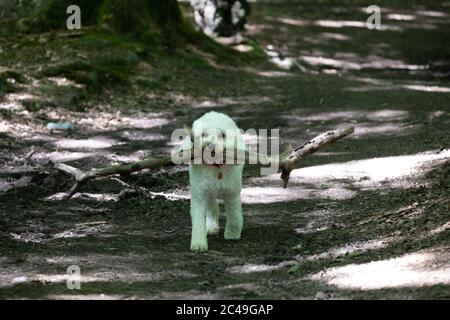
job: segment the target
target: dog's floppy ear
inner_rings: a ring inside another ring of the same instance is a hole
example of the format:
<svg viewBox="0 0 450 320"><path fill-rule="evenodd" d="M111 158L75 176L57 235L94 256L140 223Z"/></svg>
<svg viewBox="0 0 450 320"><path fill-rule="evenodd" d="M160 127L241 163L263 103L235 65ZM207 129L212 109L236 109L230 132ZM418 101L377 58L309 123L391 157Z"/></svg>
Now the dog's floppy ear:
<svg viewBox="0 0 450 320"><path fill-rule="evenodd" d="M191 128L185 124L183 124L184 129L192 142L194 138L193 136L193 133Z"/></svg>

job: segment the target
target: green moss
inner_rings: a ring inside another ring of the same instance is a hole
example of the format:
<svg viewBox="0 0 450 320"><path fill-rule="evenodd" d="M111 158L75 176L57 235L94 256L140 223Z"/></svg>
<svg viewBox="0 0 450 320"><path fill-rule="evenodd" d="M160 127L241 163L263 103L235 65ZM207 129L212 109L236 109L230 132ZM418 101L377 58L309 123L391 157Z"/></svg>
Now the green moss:
<svg viewBox="0 0 450 320"><path fill-rule="evenodd" d="M152 45L172 46L181 41L184 35L184 23L176 0L135 0L128 1L116 0L104 0L101 6L98 22L104 27L109 28L117 32L126 34Z"/></svg>
<svg viewBox="0 0 450 320"><path fill-rule="evenodd" d="M131 50L136 49L106 34L103 40L97 31L94 36L90 36L84 37L70 43L71 49L82 54L72 57L68 57L56 64L47 66L38 73L42 77L63 76L82 84L86 84L91 88L98 88L110 84L125 83L133 70L133 68L141 61L137 53Z"/></svg>
<svg viewBox="0 0 450 320"><path fill-rule="evenodd" d="M83 26L88 26L96 24L99 11L99 6L102 4L103 0L46 0L43 6L34 16L32 16L28 23L30 25L29 29L34 32L39 31L46 31L54 29L59 29L66 28L66 21L69 16L67 13L67 8L71 5L76 5L80 7L81 11L81 20Z"/></svg>
<svg viewBox="0 0 450 320"><path fill-rule="evenodd" d="M22 83L26 83L26 81L27 81L25 76L19 72L11 69L1 69L0 67L0 83L4 85L7 83L8 83L8 79L11 79L17 82Z"/></svg>
<svg viewBox="0 0 450 320"><path fill-rule="evenodd" d="M68 6L73 5L79 6L81 10L81 20L83 26L91 26L96 25L115 32L122 33L145 42L152 45L173 46L184 38L184 22L176 0L80 0L47 0L41 9L27 21L29 31L36 32L65 28L68 15L66 12Z"/></svg>
<svg viewBox="0 0 450 320"><path fill-rule="evenodd" d="M1 69L0 67L0 98L4 96L7 93L15 91L15 84L18 83L26 83L27 81L26 77L22 74L14 70L8 69Z"/></svg>

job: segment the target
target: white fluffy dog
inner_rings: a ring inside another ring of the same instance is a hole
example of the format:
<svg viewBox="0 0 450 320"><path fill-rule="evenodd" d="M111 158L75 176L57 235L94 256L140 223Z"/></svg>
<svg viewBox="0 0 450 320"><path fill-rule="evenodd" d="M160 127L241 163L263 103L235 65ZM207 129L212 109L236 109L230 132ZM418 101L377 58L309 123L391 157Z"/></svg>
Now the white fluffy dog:
<svg viewBox="0 0 450 320"><path fill-rule="evenodd" d="M214 162L210 164L199 164L191 163L189 169L191 195L190 210L192 222L191 251L208 251L207 235L217 235L219 231L219 206L217 201L218 197L223 199L226 212L226 222L224 238L228 240L240 240L243 223L240 194L242 185L243 164L220 164ZM191 139L193 139L194 144L199 142L203 145L215 146L219 145L223 148L244 150L245 146L241 133L233 120L224 114L213 112L208 112L193 123Z"/></svg>

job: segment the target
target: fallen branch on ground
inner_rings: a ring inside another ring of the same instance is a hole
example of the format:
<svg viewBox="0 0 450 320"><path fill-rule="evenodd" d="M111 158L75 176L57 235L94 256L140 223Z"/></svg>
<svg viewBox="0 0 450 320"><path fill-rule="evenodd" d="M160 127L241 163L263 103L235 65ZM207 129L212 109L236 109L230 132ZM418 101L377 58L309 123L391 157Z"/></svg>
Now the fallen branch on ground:
<svg viewBox="0 0 450 320"><path fill-rule="evenodd" d="M284 152L279 155L270 157L245 150L245 163L250 164L255 164L261 166L269 166L274 163L277 163L282 172L281 177L283 181L283 187L286 188L289 181L289 177L291 172L297 165L300 160L305 157L314 153L325 146L333 143L353 133L355 128L351 126L348 126L324 133L296 148L289 146ZM175 166L170 156L158 158L149 158L130 164L114 165L99 169L93 169L85 173L79 169L72 167L62 163L55 163L55 168L65 172L73 176L76 181L65 197L67 199L71 198L88 181L97 178L119 174L124 175L145 169L157 169L163 167ZM178 150L180 157L188 161L193 159L194 154L193 150ZM234 152L235 158L239 152Z"/></svg>

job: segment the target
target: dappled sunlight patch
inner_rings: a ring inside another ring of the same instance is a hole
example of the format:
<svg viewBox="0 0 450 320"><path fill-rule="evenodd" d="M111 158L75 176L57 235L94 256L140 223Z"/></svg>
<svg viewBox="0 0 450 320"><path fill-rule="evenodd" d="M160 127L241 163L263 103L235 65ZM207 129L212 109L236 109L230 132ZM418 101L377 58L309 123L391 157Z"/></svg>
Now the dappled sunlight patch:
<svg viewBox="0 0 450 320"><path fill-rule="evenodd" d="M141 160L145 157L147 153L143 150L139 150L130 154L123 155L113 154L108 154L102 155L106 158L114 162L125 163L131 163L136 162Z"/></svg>
<svg viewBox="0 0 450 320"><path fill-rule="evenodd" d="M364 92L382 90L395 90L399 88L398 85L391 82L385 80L372 78L362 77L350 77L351 80L353 80L364 83L364 85L362 86L356 86L348 87L344 89L345 91L354 92Z"/></svg>
<svg viewBox="0 0 450 320"><path fill-rule="evenodd" d="M409 117L409 112L404 110L384 109L383 110L371 111L360 110L344 111L337 111L300 115L295 114L283 116L283 118L290 119L294 119L298 121L323 121L340 120L344 121L353 120L363 120L378 121L383 122L397 120L395 121L404 120Z"/></svg>
<svg viewBox="0 0 450 320"><path fill-rule="evenodd" d="M12 137L22 139L26 139L30 137L32 137L38 132L40 128L36 125L30 124L26 124L9 121L7 121L0 119L0 133L7 133Z"/></svg>
<svg viewBox="0 0 450 320"><path fill-rule="evenodd" d="M324 157L339 156L348 155L352 153L350 152L317 152L316 151L315 156Z"/></svg>
<svg viewBox="0 0 450 320"><path fill-rule="evenodd" d="M402 88L416 91L428 92L439 93L450 93L450 87L435 86L425 85L413 85L409 84L407 85L403 85L401 86Z"/></svg>
<svg viewBox="0 0 450 320"><path fill-rule="evenodd" d="M127 110L126 114L108 105L100 105L90 109L85 112L75 112L64 109L46 109L42 110L47 116L55 121L63 120L66 121L70 121L75 127L75 129L80 129L87 132L100 131L106 132L124 129L128 130L133 129L148 129L159 128L170 123L170 119L161 113L141 112L134 110Z"/></svg>
<svg viewBox="0 0 450 320"><path fill-rule="evenodd" d="M350 87L345 89L346 91L357 92L363 92L381 90L407 90L423 92L438 93L450 93L450 87L439 86L437 85L431 85L420 83L411 83L401 84L389 82L384 80L367 78L360 78L356 77L352 79L368 84L368 85L356 87Z"/></svg>
<svg viewBox="0 0 450 320"><path fill-rule="evenodd" d="M5 96L5 100L11 102L20 102L22 101L35 99L38 97L29 93L21 92L23 93L12 93Z"/></svg>
<svg viewBox="0 0 450 320"><path fill-rule="evenodd" d="M336 29L345 28L356 28L367 29L367 24L365 21L351 20L318 20L314 21L302 19L298 19L279 17L272 17L270 16L265 18L270 21L275 21L286 25L298 27L319 26L319 27ZM394 25L390 25L383 23L381 26L380 31L402 31L403 29L402 27Z"/></svg>
<svg viewBox="0 0 450 320"><path fill-rule="evenodd" d="M46 239L46 235L44 233L37 231L33 232L14 233L14 232L8 234L13 239L19 242L28 243L40 243Z"/></svg>
<svg viewBox="0 0 450 320"><path fill-rule="evenodd" d="M78 199L91 201L104 202L116 202L120 200L121 193L115 194L106 193L102 194L86 193L76 193L71 199ZM147 196L151 199L158 197L162 197L170 201L177 201L186 200L190 199L190 193L186 190L177 189L170 192L160 192L146 191ZM65 199L66 193L60 192L45 198L45 200L50 201L61 201Z"/></svg>
<svg viewBox="0 0 450 320"><path fill-rule="evenodd" d="M82 238L94 234L107 231L112 229L112 226L106 223L106 221L100 221L98 222L82 223L75 225L75 227L68 230L63 231L50 236L51 240L59 239L74 238Z"/></svg>
<svg viewBox="0 0 450 320"><path fill-rule="evenodd" d="M149 192L151 196L152 199L156 197L163 197L168 200L171 201L189 200L190 198L190 194L188 191L184 190L176 190L173 192Z"/></svg>
<svg viewBox="0 0 450 320"><path fill-rule="evenodd" d="M420 17L443 18L449 17L450 16L446 13L441 11L431 10L425 10L423 6L419 9L419 7L415 10L409 10L389 8L390 7L383 6L382 11L386 13L388 13L388 15L397 15L401 17L406 16L405 20L406 19L414 20L410 17L420 18ZM366 13L367 8L365 7L360 7L360 11Z"/></svg>
<svg viewBox="0 0 450 320"><path fill-rule="evenodd" d="M313 167L302 173L300 172L291 174L291 181L296 181L297 179L321 181L327 177L334 179L347 179L353 182L355 185L364 189L367 188L381 187L385 183L397 187L408 185L403 179L414 178L411 176L416 175L415 178L422 176L436 166L450 159L450 153L448 150L443 152L405 156L401 156L352 161L346 163Z"/></svg>
<svg viewBox="0 0 450 320"><path fill-rule="evenodd" d="M24 137L24 140L32 142L50 142L58 140L58 138L57 136L53 136L49 134L39 132L35 132L33 133L32 133L26 137Z"/></svg>
<svg viewBox="0 0 450 320"><path fill-rule="evenodd" d="M29 243L39 243L62 239L75 238L83 238L95 234L104 232L112 229L112 225L107 224L106 221L99 221L101 222L80 223L75 225L75 227L70 229L66 230L53 234L46 234L39 231L39 227L33 227L37 230L29 230L25 232L19 233L10 233L10 236L15 240L20 242Z"/></svg>
<svg viewBox="0 0 450 320"><path fill-rule="evenodd" d="M146 267L152 267L154 263L158 263L159 258L151 254L125 254L121 255L95 254L89 254L77 256L66 255L56 256L51 256L31 255L30 253L22 264L6 268L4 266L11 264L11 259L0 263L0 287L10 287L17 284L16 279L20 279L22 286L34 282L40 282L44 284L57 284L66 285L66 281L72 279L65 271L68 266L75 265L80 267L81 274L80 277L81 287L85 284L96 282L108 283L117 282L121 284L139 282L148 282L161 281L166 279L181 278L191 279L198 275L181 269L174 268L173 265L170 270L156 271Z"/></svg>
<svg viewBox="0 0 450 320"><path fill-rule="evenodd" d="M327 230L331 228L340 227L344 226L338 220L338 218L346 214L338 210L331 210L325 209L323 210L316 210L307 214L308 219L306 225L302 225L302 227L296 228L295 232L299 234L311 234ZM327 205L332 205L332 203L327 203Z"/></svg>
<svg viewBox="0 0 450 320"><path fill-rule="evenodd" d="M390 122L392 123L358 123L355 127L355 131L351 138L359 138L364 137L368 135L388 135L404 133L411 130L412 127L415 127L412 125L407 126L400 123L396 123Z"/></svg>
<svg viewBox="0 0 450 320"><path fill-rule="evenodd" d="M166 125L170 122L168 119L162 118L148 118L124 117L121 119L122 125L120 126L128 128L144 129L148 129L156 127L160 127Z"/></svg>
<svg viewBox="0 0 450 320"><path fill-rule="evenodd" d="M122 295L105 294L101 293L102 294L75 294L71 295L67 294L52 294L45 296L45 299L54 300L122 300L126 298L126 296Z"/></svg>
<svg viewBox="0 0 450 320"><path fill-rule="evenodd" d="M0 178L0 193L3 193L8 191L12 189L24 187L28 185L31 181L32 177L29 176L25 176L17 179L11 177L7 178Z"/></svg>
<svg viewBox="0 0 450 320"><path fill-rule="evenodd" d="M25 101L38 99L38 97L29 93L23 92L19 93L12 93L8 94L3 98L4 102L0 102L0 109L4 109L14 111L20 111L24 109L23 104L21 104Z"/></svg>
<svg viewBox="0 0 450 320"><path fill-rule="evenodd" d="M48 163L49 161L56 162L67 162L86 159L90 159L95 162L99 162L99 159L104 160L108 160L111 162L130 163L138 161L145 157L146 152L142 150L137 151L129 154L119 154L102 151L91 152L87 151L86 152L78 151L74 152L68 151L38 152L34 153L31 158L34 161L38 163Z"/></svg>
<svg viewBox="0 0 450 320"><path fill-rule="evenodd" d="M226 270L230 273L244 273L244 274L260 272L269 272L279 270L288 266L295 264L294 260L290 261L284 261L278 264L273 265L259 264L247 264L231 267Z"/></svg>
<svg viewBox="0 0 450 320"><path fill-rule="evenodd" d="M333 185L338 180L343 180L347 183L359 188L366 189L389 187L407 188L412 186L422 177L432 169L450 160L450 149L436 152L431 151L414 155L387 157L352 161L341 163L329 164L310 167L293 170L290 176L290 180L291 186L287 189L296 188L294 185L309 184L316 184L319 188L325 183ZM276 183L280 183L280 178L278 174L251 179L251 182L259 184L268 181L272 181ZM299 194L304 195L300 189ZM296 193L295 189L291 192Z"/></svg>
<svg viewBox="0 0 450 320"><path fill-rule="evenodd" d="M343 89L346 91L353 92L364 92L375 91L386 90L390 90L394 89L392 87L384 86L367 85L365 86L351 87Z"/></svg>
<svg viewBox="0 0 450 320"><path fill-rule="evenodd" d="M241 52L249 52L253 50L253 47L252 46L243 44L238 44L240 45L236 45L231 48L233 48L238 51Z"/></svg>
<svg viewBox="0 0 450 320"><path fill-rule="evenodd" d="M163 135L158 133L154 133L137 130L127 130L121 133L122 137L123 137L131 141L160 141L165 139L166 137Z"/></svg>
<svg viewBox="0 0 450 320"><path fill-rule="evenodd" d="M315 261L323 259L336 259L336 258L348 255L358 255L371 250L383 249L396 242L403 239L397 236L392 236L364 241L351 243L338 247L331 248L325 252L317 254L305 256L306 255L297 255L293 257L298 261Z"/></svg>
<svg viewBox="0 0 450 320"><path fill-rule="evenodd" d="M247 96L243 97L230 97L220 98L213 100L205 100L193 103L193 108L215 108L229 106L242 105L255 104L272 101L271 97L261 96Z"/></svg>
<svg viewBox="0 0 450 320"><path fill-rule="evenodd" d="M65 87L70 86L78 88L84 88L85 86L86 85L79 84L72 80L68 79L64 77L48 77L50 78L46 78L56 84L57 86L61 87Z"/></svg>
<svg viewBox="0 0 450 320"><path fill-rule="evenodd" d="M241 194L242 202L248 204L271 203L295 201L302 199L315 199L317 198L339 200L353 198L356 194L356 192L339 186L335 186L315 189L310 189L291 186L291 187L285 189L281 185L277 187L273 186L263 187L246 187L243 189ZM279 173L278 176L278 181L279 179Z"/></svg>
<svg viewBox="0 0 450 320"><path fill-rule="evenodd" d="M227 285L217 288L218 291L226 291L235 290L241 292L239 293L246 292L257 292L261 291L260 286L253 283L247 282L249 283L243 283L231 284Z"/></svg>
<svg viewBox="0 0 450 320"><path fill-rule="evenodd" d="M426 234L429 236L434 236L442 233L450 229L450 220L442 225L435 228L431 230Z"/></svg>
<svg viewBox="0 0 450 320"><path fill-rule="evenodd" d="M339 59L335 58L319 56L301 55L299 59L313 66L324 66L336 68L342 70L357 70L370 69L381 70L390 69L397 70L418 71L430 69L428 65L422 65L408 64L403 61L385 58L375 55L371 55L364 58L355 57L351 60L343 58Z"/></svg>
<svg viewBox="0 0 450 320"><path fill-rule="evenodd" d="M387 15L387 18L391 20L400 21L412 21L416 19L416 16L408 14L392 13L391 13Z"/></svg>
<svg viewBox="0 0 450 320"><path fill-rule="evenodd" d="M50 153L43 152L39 152L35 153L32 157L32 161L33 160L37 162L49 161L58 162L66 162L84 159L85 158L93 157L97 155L97 153L87 152L79 152L59 151L55 151L53 152L48 152Z"/></svg>
<svg viewBox="0 0 450 320"><path fill-rule="evenodd" d="M318 21L314 21L314 25L327 28L358 28L367 29L367 24L365 21L345 20L316 20ZM380 31L401 31L404 29L398 26L390 25L383 23L381 26Z"/></svg>
<svg viewBox="0 0 450 320"><path fill-rule="evenodd" d="M35 115L28 111L23 109L21 106L19 111L13 111L11 114L11 118L5 119L2 117L0 117L0 133L7 133L10 137L27 140L42 134L46 132L43 125L35 121ZM41 137L45 140L47 138Z"/></svg>
<svg viewBox="0 0 450 320"><path fill-rule="evenodd" d="M427 17L438 18L448 18L449 16L449 14L445 13L445 12L429 10L418 10L414 12L418 15L419 15Z"/></svg>
<svg viewBox="0 0 450 320"><path fill-rule="evenodd" d="M390 86L393 84L383 79L372 78L364 77L355 77L353 76L348 78L351 80L353 80L368 84L382 86Z"/></svg>
<svg viewBox="0 0 450 320"><path fill-rule="evenodd" d="M246 32L251 35L254 35L259 34L268 30L273 29L273 26L268 24L260 24L248 23L246 26Z"/></svg>
<svg viewBox="0 0 450 320"><path fill-rule="evenodd" d="M258 132L250 133L251 132L247 132L242 135L242 137L246 145L252 148L255 148L255 152L258 145L258 142L260 146L265 140L266 142L266 137L261 135L260 136ZM270 132L268 132L267 141L267 149L270 150L270 148L271 144L276 143L274 144L279 144L279 137L275 137L269 136Z"/></svg>
<svg viewBox="0 0 450 320"><path fill-rule="evenodd" d="M0 110L11 110L9 111L15 110L19 110L23 108L22 104L21 104L17 102L3 102L1 103L0 104Z"/></svg>
<svg viewBox="0 0 450 320"><path fill-rule="evenodd" d="M429 113L428 115L428 119L431 120L435 120L435 119L443 117L448 114L449 116L450 114L444 111L440 110L437 111L434 111Z"/></svg>
<svg viewBox="0 0 450 320"><path fill-rule="evenodd" d="M120 282L151 281L160 281L163 277L163 273L140 273L136 272L118 273L111 271L106 271L102 272L92 272L90 276L82 272L79 278L81 285L96 282L105 282L116 281ZM40 282L44 284L56 284L60 283L65 285L67 281L71 279L70 276L65 273L61 274L46 274L30 272L27 272L26 281L25 283L34 282ZM12 278L9 282L9 286L14 285L14 281ZM8 283L5 285L8 286Z"/></svg>
<svg viewBox="0 0 450 320"><path fill-rule="evenodd" d="M384 58L376 55L371 55L366 58L367 62L360 63L361 69L390 69L407 70L412 71L425 70L429 69L429 65L425 65L407 64L405 61Z"/></svg>
<svg viewBox="0 0 450 320"><path fill-rule="evenodd" d="M256 74L263 77L272 78L279 78L292 77L295 75L292 73L287 72L283 71L257 71Z"/></svg>
<svg viewBox="0 0 450 320"><path fill-rule="evenodd" d="M110 138L99 136L97 137L86 139L62 139L55 142L54 141L54 145L59 148L68 149L87 149L85 150L94 149L100 149L109 148L116 145L120 144L119 142Z"/></svg>
<svg viewBox="0 0 450 320"><path fill-rule="evenodd" d="M267 20L277 21L284 24L295 26L305 26L310 25L310 22L306 20L302 19L297 19L278 17L266 17Z"/></svg>
<svg viewBox="0 0 450 320"><path fill-rule="evenodd" d="M289 70L295 65L294 59L289 57L282 57L284 58L278 57L274 57L270 58L270 61L280 68L282 69Z"/></svg>
<svg viewBox="0 0 450 320"><path fill-rule="evenodd" d="M11 165L4 166L0 167L0 174L4 175L15 174L21 174L32 173L36 171L36 169L32 166L25 166L20 164L20 165L11 166Z"/></svg>
<svg viewBox="0 0 450 320"><path fill-rule="evenodd" d="M331 58L313 56L309 56L303 55L304 56L300 56L300 59L305 62L311 65L317 66L318 65L327 66L341 69L358 70L362 69L362 65L356 62L352 62L340 60L335 59Z"/></svg>
<svg viewBox="0 0 450 320"><path fill-rule="evenodd" d="M403 255L401 257L361 264L352 264L341 267L331 268L311 276L310 279L336 286L339 288L350 289L373 290L387 288L416 287L436 285L440 284L445 285L450 284L450 248L443 248L438 250L426 251Z"/></svg>
<svg viewBox="0 0 450 320"><path fill-rule="evenodd" d="M336 20L317 20L319 21L315 21L315 25L323 27L332 28L357 27L355 28L367 28L367 24L361 21L353 21L347 20L349 21L340 20L342 21Z"/></svg>
<svg viewBox="0 0 450 320"><path fill-rule="evenodd" d="M285 56L272 45L267 45L265 51L266 54L271 62L281 69L289 70L295 66L300 67L298 68L305 69L297 63L294 58Z"/></svg>
<svg viewBox="0 0 450 320"><path fill-rule="evenodd" d="M409 112L404 110L384 109L375 111L354 110L346 111L334 111L318 113L312 113L302 110L295 110L288 114L283 115L282 118L287 120L291 128L298 128L298 124L308 124L329 121L352 122L355 128L355 132L349 138L355 139L371 135L385 135L398 134L408 132L418 125L406 125L406 121L410 116ZM288 128L285 132L290 132Z"/></svg>
<svg viewBox="0 0 450 320"><path fill-rule="evenodd" d="M351 38L350 36L338 33L336 33L322 32L324 33L320 33L319 36L320 37L326 40L332 40L343 41L347 41L351 40Z"/></svg>
<svg viewBox="0 0 450 320"><path fill-rule="evenodd" d="M215 292L215 293L208 291L193 290L179 291L173 290L175 291L166 291L160 292L156 294L145 296L146 299L159 300L209 300L214 299L218 300L224 297Z"/></svg>
<svg viewBox="0 0 450 320"><path fill-rule="evenodd" d="M119 200L118 195L114 194L104 194L82 193L77 193L71 198L74 199L80 199L93 201L104 202L109 202L113 201L115 202ZM58 193L57 193L45 198L45 200L52 201L60 201L64 200L67 194L62 192Z"/></svg>
<svg viewBox="0 0 450 320"><path fill-rule="evenodd" d="M399 209L395 212L397 215L406 217L410 219L415 219L419 217L425 212L425 208L424 207L420 207L418 202L415 202L411 204L403 207Z"/></svg>

